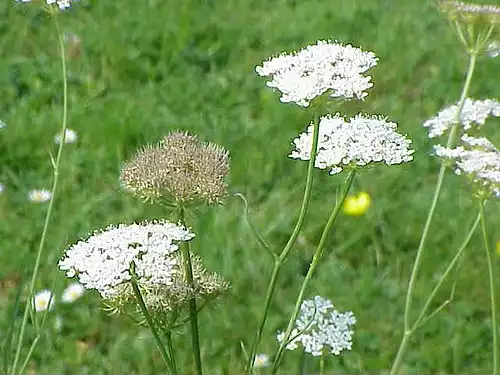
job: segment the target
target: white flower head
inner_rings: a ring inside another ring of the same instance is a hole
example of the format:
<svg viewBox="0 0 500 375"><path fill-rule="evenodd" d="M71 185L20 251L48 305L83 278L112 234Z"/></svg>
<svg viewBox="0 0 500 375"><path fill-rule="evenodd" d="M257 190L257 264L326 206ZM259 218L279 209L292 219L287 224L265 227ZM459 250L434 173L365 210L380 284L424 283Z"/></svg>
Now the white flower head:
<svg viewBox="0 0 500 375"><path fill-rule="evenodd" d="M0 183L0 194L3 193L4 189L5 189L4 185Z"/></svg>
<svg viewBox="0 0 500 375"><path fill-rule="evenodd" d="M64 290L62 295L61 300L64 303L71 303L82 297L85 292L85 287L81 284L78 282L73 282Z"/></svg>
<svg viewBox="0 0 500 375"><path fill-rule="evenodd" d="M255 355L253 367L256 368L261 368L268 367L270 363L269 356L266 354L262 353Z"/></svg>
<svg viewBox="0 0 500 375"><path fill-rule="evenodd" d="M500 41L498 40L494 40L488 44L486 51L489 56L489 57L494 58L500 56Z"/></svg>
<svg viewBox="0 0 500 375"><path fill-rule="evenodd" d="M460 114L460 124L464 131L468 131L474 125L478 127L482 126L489 116L500 117L500 102L490 99L482 100L474 100L467 98L464 103L463 109ZM459 108L457 104L456 104L439 111L438 115L424 122L423 126L429 128L429 138L433 138L442 135L457 123L457 113Z"/></svg>
<svg viewBox="0 0 500 375"><path fill-rule="evenodd" d="M31 202L40 203L46 202L50 200L52 196L51 192L45 189L41 189L39 190L31 190L28 194L28 198Z"/></svg>
<svg viewBox="0 0 500 375"><path fill-rule="evenodd" d="M0 129L5 127L6 125L6 123L4 121L0 120Z"/></svg>
<svg viewBox="0 0 500 375"><path fill-rule="evenodd" d="M36 312L43 311L49 309L49 310L53 307L54 303L54 298L53 294L50 290L46 289L37 293L34 297L33 301L34 307Z"/></svg>
<svg viewBox="0 0 500 375"><path fill-rule="evenodd" d="M344 350L350 350L352 346L352 338L353 332L350 327L355 324L356 320L352 312L339 313L330 301L319 296L317 296L310 300L304 300L301 305L299 316L295 323L295 327L292 332L291 336L292 340L287 344L286 348L290 350L296 349L300 343L305 352L316 356L321 356L325 348L335 355L339 355ZM280 332L277 336L278 341L282 342L284 338L284 333Z"/></svg>
<svg viewBox="0 0 500 375"><path fill-rule="evenodd" d="M78 137L77 133L74 130L70 129L66 129L65 132L65 144L73 143L77 141ZM60 144L62 140L62 134L57 134L54 138L54 140L56 144Z"/></svg>
<svg viewBox="0 0 500 375"><path fill-rule="evenodd" d="M452 149L438 145L434 146L435 154L439 157L453 161L455 164L455 173L458 175L465 175L473 185L476 193L480 196L489 196L492 192L495 196L500 197L500 152L488 139L480 137L472 137L466 134L461 139L460 145Z"/></svg>
<svg viewBox="0 0 500 375"><path fill-rule="evenodd" d="M177 262L176 257L170 256L179 249L178 242L191 240L195 235L183 227L166 221L157 221L138 224L111 226L102 232L96 233L85 240L81 240L67 249L63 257L59 262L59 268L65 271L68 278L76 275L86 289L96 289L105 300L118 297L125 291L121 286L132 278L131 267L135 263L135 272L138 278L138 284L144 287L165 286L171 285Z"/></svg>
<svg viewBox="0 0 500 375"><path fill-rule="evenodd" d="M330 174L335 174L341 172L343 167L354 164L358 166L364 166L373 162L382 162L388 165L397 164L413 160L412 155L414 151L410 149L411 140L397 132L397 124L387 121L381 117L359 114L347 121L338 113L333 116L329 115L321 117L319 125L319 134L315 167L322 169L330 168ZM309 160L312 145L313 125L310 125L305 132L300 134L293 142L295 148L288 157L295 159Z"/></svg>
<svg viewBox="0 0 500 375"><path fill-rule="evenodd" d="M256 66L256 72L261 76L271 76L271 80L265 84L269 87L278 89L282 94L280 100L285 103L293 102L306 108L314 98L323 94L328 91L330 97L350 99L355 97L362 100L367 94L365 91L373 86L370 76L363 76L366 71L377 64L378 59L373 52L367 52L351 45L344 45L336 42L319 40L316 45L310 45L295 53L289 54L283 54L263 62L262 66Z"/></svg>

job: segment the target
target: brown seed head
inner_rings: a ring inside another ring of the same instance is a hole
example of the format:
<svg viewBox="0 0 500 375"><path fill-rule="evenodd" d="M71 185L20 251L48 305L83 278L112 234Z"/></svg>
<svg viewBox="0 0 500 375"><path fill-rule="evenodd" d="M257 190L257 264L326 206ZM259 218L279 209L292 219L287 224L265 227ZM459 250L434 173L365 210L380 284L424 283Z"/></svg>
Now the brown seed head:
<svg viewBox="0 0 500 375"><path fill-rule="evenodd" d="M152 201L170 202L174 204L213 204L220 203L227 194L227 188L226 179L229 173L229 153L218 145L199 141L196 136L183 132L174 132L165 137L157 146L147 146L141 150L130 160L124 164L121 173L121 181L126 188L144 199Z"/></svg>

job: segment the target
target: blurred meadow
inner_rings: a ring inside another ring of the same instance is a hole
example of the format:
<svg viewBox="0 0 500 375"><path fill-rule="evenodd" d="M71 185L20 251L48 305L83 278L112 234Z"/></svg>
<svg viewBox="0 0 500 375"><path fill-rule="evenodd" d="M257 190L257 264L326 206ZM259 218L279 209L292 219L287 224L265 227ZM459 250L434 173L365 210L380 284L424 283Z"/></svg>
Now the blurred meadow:
<svg viewBox="0 0 500 375"><path fill-rule="evenodd" d="M373 204L364 216L341 215L329 236L327 256L315 276L306 296L320 295L331 299L338 310L352 310L357 318L352 352L326 357L325 373L383 373L389 370L402 336L404 301L409 277L440 164L430 153L433 145L421 123L459 98L467 62L453 29L430 1L282 0L175 0L118 1L80 0L58 17L68 51L69 101L69 127L78 133L78 141L65 145L59 189L36 290L53 289L58 297L70 282L56 266L64 248L96 229L112 224L164 217L163 207L143 203L122 191L119 184L120 167L142 144L155 143L172 130L187 130L228 149L231 155L230 191L247 196L253 222L274 249L281 249L294 226L304 189L307 163L288 159L292 141L308 124L310 117L302 107L280 103L278 97L253 70L264 60L283 51L297 50L320 39L333 39L374 51L381 61L369 72L375 85L364 102L345 103L340 110L347 116L361 111L385 115L414 141L415 161L398 166L374 168L358 175L352 193L368 192ZM0 339L7 344L13 321L21 323L25 294L19 292L30 277L48 203L29 202L30 189L51 189L52 173L50 154L57 152L54 137L60 129L62 86L58 48L53 22L37 7L8 0L0 2L0 119L7 125L0 129L0 183L5 186L0 198ZM189 219L196 234L192 249L202 255L209 270L217 271L233 284L229 293L200 314L201 348L205 373L242 373L245 359L241 346L250 347L261 312L262 302L273 264L248 229L241 200L232 197L222 206L203 210ZM109 316L96 292L89 292L72 304L56 304L48 314L44 333L26 369L30 373L162 373L166 370L147 329L138 327L124 316ZM477 230L454 276L447 281L433 304L435 309L454 292L453 302L415 333L401 371L405 373L488 373L491 369L491 328L488 278L480 234ZM305 225L281 274L259 351L272 355L277 348L276 331L284 329L323 226L335 201L336 190L343 178L316 169L312 201ZM415 289L414 314L418 311L476 216L476 205L463 181L448 171ZM478 99L499 97L499 59L481 58L473 80L470 96ZM173 338L181 369L193 372L187 328ZM500 238L498 206L494 201L486 209L492 244ZM300 352L286 352L281 373L296 373L301 359ZM499 119L491 119L488 126L493 142L500 143ZM4 344L0 364L10 363L13 349ZM29 324L25 347L26 352L33 338L34 328ZM317 360L306 363L310 373L319 372Z"/></svg>

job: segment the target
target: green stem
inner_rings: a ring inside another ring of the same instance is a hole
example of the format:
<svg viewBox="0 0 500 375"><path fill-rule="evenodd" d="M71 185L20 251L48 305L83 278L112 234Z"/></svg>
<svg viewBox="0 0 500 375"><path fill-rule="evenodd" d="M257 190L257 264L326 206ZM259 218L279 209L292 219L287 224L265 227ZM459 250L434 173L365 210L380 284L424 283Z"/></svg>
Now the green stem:
<svg viewBox="0 0 500 375"><path fill-rule="evenodd" d="M324 253L326 240L330 230L335 221L353 182L356 173L354 170L350 172L343 185L341 195L334 208L324 229L314 255L310 266L303 282L296 301L294 310L289 320L288 325L283 338L279 347L273 363L272 374L276 374L280 364L285 348L288 343L296 320L299 314L305 292L320 261Z"/></svg>
<svg viewBox="0 0 500 375"><path fill-rule="evenodd" d="M481 224L484 246L487 262L489 278L490 290L491 314L492 325L493 345L493 374L498 374L498 350L497 335L496 313L495 294L495 289L494 272L489 243L485 219L484 212L484 206L483 202L479 202L479 206L481 219Z"/></svg>
<svg viewBox="0 0 500 375"><path fill-rule="evenodd" d="M397 354L389 374L394 374L398 372L410 338L413 333L419 326L435 296L445 280L452 271L472 237L480 221L480 216L479 213L471 228L467 234L461 246L439 280L427 299L423 307L419 316L414 323L405 330L402 340L399 346Z"/></svg>
<svg viewBox="0 0 500 375"><path fill-rule="evenodd" d="M171 359L172 367L173 374L178 374L178 372L173 348L172 333L170 329L169 331L165 333L166 339L167 348L170 359Z"/></svg>
<svg viewBox="0 0 500 375"><path fill-rule="evenodd" d="M155 325L151 316L145 304L144 300L137 284L135 280L131 280L131 284L139 306L153 336L157 346L167 367L170 374L176 374L172 360L168 355L159 335Z"/></svg>
<svg viewBox="0 0 500 375"><path fill-rule="evenodd" d="M276 286L277 281L280 270L297 238L304 221L307 210L310 200L312 189L313 175L319 132L319 118L316 118L313 124L313 140L310 153L311 157L308 164L306 183L300 211L295 227L288 241L278 257L276 257L271 277L266 293L264 306L260 323L253 341L249 358L245 370L246 375L253 373L253 366L258 346L260 342L263 330L266 323L270 305Z"/></svg>
<svg viewBox="0 0 500 375"><path fill-rule="evenodd" d="M200 346L198 322L198 316L196 300L196 297L193 293L188 302L190 326L191 326L191 334L192 348L195 362L196 372L198 375L202 375L202 366ZM194 293L196 287L194 283L189 242L181 243L181 249L183 268L187 283ZM180 208L179 217L181 224L185 226L185 212L184 208Z"/></svg>
<svg viewBox="0 0 500 375"><path fill-rule="evenodd" d="M397 372L401 361L404 349L407 345L408 337L411 333L410 326L411 326L410 317L413 292L417 274L419 270L424 249L430 228L441 192L445 172L447 168L446 162L442 160L439 172L438 177L434 191L432 202L427 217L422 234L410 278L406 295L404 318L404 334L398 350L398 354L392 367L391 374ZM477 57L477 53L471 52L466 77L459 101L455 124L451 129L447 140L446 147L452 147L455 143L459 133L461 113L470 88L471 81L475 67Z"/></svg>
<svg viewBox="0 0 500 375"><path fill-rule="evenodd" d="M63 37L57 20L57 16L53 17L58 38L61 59L61 63L63 82L63 107L61 133L61 141L59 144L56 158L53 162L53 181L51 191L51 198L49 202L42 232L36 256L35 263L29 286L28 299L24 312L19 334L14 360L10 372L12 374L16 373L21 351L29 313L31 306L31 299L33 298L36 281L40 267L43 252L45 245L49 225L52 215L57 188L59 180L59 168L62 157L62 153L66 135L68 108L68 88L65 49ZM31 355L32 351L31 349L28 355Z"/></svg>

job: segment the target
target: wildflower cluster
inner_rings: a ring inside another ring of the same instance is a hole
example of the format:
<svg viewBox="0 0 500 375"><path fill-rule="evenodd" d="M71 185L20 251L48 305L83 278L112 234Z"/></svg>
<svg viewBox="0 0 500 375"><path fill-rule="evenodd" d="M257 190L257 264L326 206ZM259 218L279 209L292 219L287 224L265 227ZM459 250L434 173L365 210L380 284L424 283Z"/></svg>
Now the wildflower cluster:
<svg viewBox="0 0 500 375"><path fill-rule="evenodd" d="M465 101L459 117L458 114L459 108L458 104L453 105L444 109L438 113L438 115L424 122L423 126L428 128L429 136L431 138L440 136L452 128L458 121L464 131L468 131L475 126L475 129L481 127L490 116L499 117L500 115L500 102L491 99L481 100L475 100L468 98Z"/></svg>
<svg viewBox="0 0 500 375"><path fill-rule="evenodd" d="M209 204L219 203L227 194L226 178L229 172L229 154L221 147L215 144L200 142L196 136L181 132L174 132L164 138L157 146L147 146L140 151L129 161L124 164L121 173L121 181L124 187L136 195L148 201L187 205L204 203Z"/></svg>
<svg viewBox="0 0 500 375"><path fill-rule="evenodd" d="M59 267L69 277L77 276L80 282L88 289L96 289L109 304L118 308L129 303L134 303L135 297L129 281L134 280L144 294L147 306L156 311L170 310L184 303L195 294L203 297L216 295L227 289L228 285L217 274L208 274L197 257L193 259L193 270L195 281L195 290L186 284L179 253L179 243L191 240L195 235L185 228L166 221L157 221L138 224L111 226L71 246L59 262Z"/></svg>
<svg viewBox="0 0 500 375"><path fill-rule="evenodd" d="M286 348L290 350L296 349L300 343L305 352L315 356L319 356L323 354L324 349L328 349L333 355L338 355L344 350L350 350L352 345L352 336L353 332L350 327L357 322L352 312L340 313L336 310L330 301L319 296L315 296L312 300L304 300L301 305L299 318L296 321L294 330L292 332L291 341L287 344ZM277 336L278 341L282 342L285 334L281 332Z"/></svg>
<svg viewBox="0 0 500 375"><path fill-rule="evenodd" d="M437 156L454 162L456 174L466 176L472 184L476 195L486 198L493 194L500 198L500 152L488 139L481 137L473 137L466 134L461 137L460 145L455 148L447 148L440 145L435 146L435 152Z"/></svg>
<svg viewBox="0 0 500 375"><path fill-rule="evenodd" d="M339 113L333 116L328 115L321 118L319 125L319 135L315 165L319 169L329 169L331 175L341 172L345 166L364 166L373 162L382 162L388 165L411 161L413 152L410 148L411 140L400 134L396 131L397 127L395 123L386 121L384 118L360 114L346 121ZM309 161L312 142L313 125L310 125L306 132L302 133L293 142L296 147L288 157Z"/></svg>
<svg viewBox="0 0 500 375"><path fill-rule="evenodd" d="M500 24L500 7L495 5L487 5L445 0L447 1L439 1L439 9L446 14L451 20L462 22L468 24L487 24L491 25Z"/></svg>
<svg viewBox="0 0 500 375"><path fill-rule="evenodd" d="M354 98L362 99L367 95L366 90L372 87L371 76L362 76L367 70L376 65L378 60L373 52L366 52L350 45L345 45L335 42L319 40L316 45L310 45L296 53L290 54L284 54L263 62L262 66L256 66L256 72L261 76L272 76L271 80L267 82L267 86L278 89L282 93L281 102L293 102L306 108L314 98L328 92L331 97Z"/></svg>

